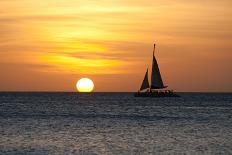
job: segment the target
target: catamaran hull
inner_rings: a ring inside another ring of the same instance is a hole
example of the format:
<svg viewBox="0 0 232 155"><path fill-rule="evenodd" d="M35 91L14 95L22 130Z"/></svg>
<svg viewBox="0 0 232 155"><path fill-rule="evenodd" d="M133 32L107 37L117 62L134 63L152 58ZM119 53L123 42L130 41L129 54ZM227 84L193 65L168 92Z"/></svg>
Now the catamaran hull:
<svg viewBox="0 0 232 155"><path fill-rule="evenodd" d="M171 97L181 97L179 95L172 93L160 93L146 92L138 92L133 95L136 97L149 97L156 98Z"/></svg>

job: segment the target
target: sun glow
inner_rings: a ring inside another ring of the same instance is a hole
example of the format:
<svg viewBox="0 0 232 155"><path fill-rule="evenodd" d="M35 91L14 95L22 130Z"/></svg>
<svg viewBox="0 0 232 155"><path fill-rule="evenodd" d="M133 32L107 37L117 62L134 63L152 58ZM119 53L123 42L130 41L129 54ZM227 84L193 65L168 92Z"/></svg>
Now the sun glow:
<svg viewBox="0 0 232 155"><path fill-rule="evenodd" d="M77 83L76 85L78 92L92 92L94 88L94 84L92 80L88 78L81 78Z"/></svg>
<svg viewBox="0 0 232 155"><path fill-rule="evenodd" d="M45 55L40 57L40 60L44 63L49 64L47 65L53 66L52 70L47 69L47 71L52 72L61 71L66 73L70 73L89 74L113 74L120 73L124 72L124 70L119 68L122 66L126 66L125 62L118 60L105 59L100 57L101 58L95 57L91 58L82 57L84 58L74 57L69 55L49 54L50 55Z"/></svg>

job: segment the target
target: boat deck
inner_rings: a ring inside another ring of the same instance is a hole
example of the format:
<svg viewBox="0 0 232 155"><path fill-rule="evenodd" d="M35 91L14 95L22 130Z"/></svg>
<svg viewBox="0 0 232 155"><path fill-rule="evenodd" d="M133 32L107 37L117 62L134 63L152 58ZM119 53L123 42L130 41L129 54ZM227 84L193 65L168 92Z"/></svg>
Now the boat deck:
<svg viewBox="0 0 232 155"><path fill-rule="evenodd" d="M158 97L156 98L163 97L180 97L180 96L174 93L172 92L174 91L166 90L164 91L153 91L149 92L151 91L147 92L138 92L133 95L136 97Z"/></svg>

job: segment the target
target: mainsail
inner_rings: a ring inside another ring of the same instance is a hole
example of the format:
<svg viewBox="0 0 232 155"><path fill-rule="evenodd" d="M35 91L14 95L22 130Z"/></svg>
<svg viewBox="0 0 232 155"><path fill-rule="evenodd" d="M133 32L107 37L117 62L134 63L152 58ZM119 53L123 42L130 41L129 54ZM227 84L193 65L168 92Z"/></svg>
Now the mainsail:
<svg viewBox="0 0 232 155"><path fill-rule="evenodd" d="M155 50L155 45L154 43L153 58L152 68L151 83L151 89L159 89L166 88L166 86L164 86L160 72L157 61L154 54Z"/></svg>
<svg viewBox="0 0 232 155"><path fill-rule="evenodd" d="M140 91L145 89L149 88L148 74L148 68L145 74L144 79L141 86Z"/></svg>

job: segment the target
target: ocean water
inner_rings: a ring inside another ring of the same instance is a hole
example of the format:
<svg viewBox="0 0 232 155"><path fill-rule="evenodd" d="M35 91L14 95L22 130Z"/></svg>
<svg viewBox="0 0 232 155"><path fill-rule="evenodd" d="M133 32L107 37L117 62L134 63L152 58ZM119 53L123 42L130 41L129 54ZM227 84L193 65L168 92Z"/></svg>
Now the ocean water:
<svg viewBox="0 0 232 155"><path fill-rule="evenodd" d="M0 154L18 154L36 155L57 154L104 155L116 155L121 154L125 155L156 154L232 154L232 94L202 93L181 93L182 98L135 98L132 93L98 93L88 94L66 93L0 93Z"/></svg>

